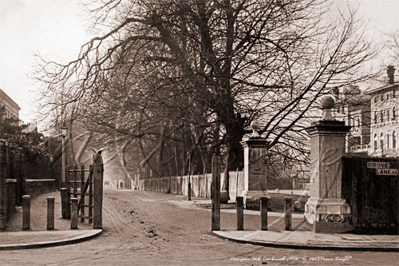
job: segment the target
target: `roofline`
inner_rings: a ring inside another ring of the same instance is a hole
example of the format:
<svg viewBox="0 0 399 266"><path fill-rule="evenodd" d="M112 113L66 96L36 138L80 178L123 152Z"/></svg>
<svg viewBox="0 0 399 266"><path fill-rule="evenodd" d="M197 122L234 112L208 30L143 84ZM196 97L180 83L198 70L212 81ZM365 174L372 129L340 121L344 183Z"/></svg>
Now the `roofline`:
<svg viewBox="0 0 399 266"><path fill-rule="evenodd" d="M393 84L390 84L383 86L372 89L367 90L362 94L369 95L370 95L378 92L384 90L388 89L392 89L396 87L399 87L399 82L397 82Z"/></svg>
<svg viewBox="0 0 399 266"><path fill-rule="evenodd" d="M1 89L0 90L0 95L3 95L12 103L18 108L18 111L22 110L21 109L17 103L11 98Z"/></svg>

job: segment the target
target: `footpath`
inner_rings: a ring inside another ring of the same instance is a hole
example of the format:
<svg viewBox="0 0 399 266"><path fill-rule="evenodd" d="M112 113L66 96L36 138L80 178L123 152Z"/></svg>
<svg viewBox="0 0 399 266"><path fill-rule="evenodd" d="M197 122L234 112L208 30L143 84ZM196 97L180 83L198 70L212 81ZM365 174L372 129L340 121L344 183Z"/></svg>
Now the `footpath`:
<svg viewBox="0 0 399 266"><path fill-rule="evenodd" d="M87 223L79 223L78 229L70 230L70 220L61 219L61 205L59 192L52 192L34 198L31 202L31 229L26 231L22 231L22 209L18 207L16 213L10 222L5 232L0 232L0 250L5 250L35 248L72 244L90 239L101 234L102 230L93 230L91 225ZM348 234L317 234L305 229L305 230L296 231L242 230L243 231L228 230L212 231L214 235L236 242L267 246L273 246L283 248L316 249L334 249L357 250L380 251L399 251L399 235L370 235ZM190 201L180 195L176 195L175 203L190 208L200 208L210 211L211 199L194 198ZM46 224L47 220L46 211L47 197L55 196L55 230L46 230ZM273 217L276 222L284 222L284 212L268 212L268 216ZM221 204L221 212L232 213L237 213L232 203L227 205ZM303 213L294 212L292 215L293 223L300 223L303 219ZM260 215L259 211L244 210L244 215L250 219ZM134 194L134 190L120 190L123 191L130 191Z"/></svg>
<svg viewBox="0 0 399 266"><path fill-rule="evenodd" d="M101 229L93 230L91 225L87 222L83 223L79 222L78 229L71 229L71 219L61 219L61 202L60 191L53 192L44 194L31 199L30 210L30 230L22 230L22 207L17 207L16 212L8 223L4 232L0 232L0 250L9 250L46 247L63 245L76 243L90 239L102 233ZM54 230L47 230L47 197L55 197L54 207L55 209Z"/></svg>

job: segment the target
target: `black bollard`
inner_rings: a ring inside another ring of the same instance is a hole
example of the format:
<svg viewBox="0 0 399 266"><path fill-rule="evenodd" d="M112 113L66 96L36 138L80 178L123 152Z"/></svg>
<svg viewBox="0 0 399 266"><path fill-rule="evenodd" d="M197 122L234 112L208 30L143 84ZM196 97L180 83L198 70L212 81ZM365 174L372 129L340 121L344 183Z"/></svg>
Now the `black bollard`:
<svg viewBox="0 0 399 266"><path fill-rule="evenodd" d="M71 201L71 229L77 229L78 227L78 210L77 206L78 200L77 198L72 198Z"/></svg>
<svg viewBox="0 0 399 266"><path fill-rule="evenodd" d="M292 230L292 198L288 197L285 197L284 213L285 219L285 230Z"/></svg>
<svg viewBox="0 0 399 266"><path fill-rule="evenodd" d="M22 196L23 214L23 222L22 229L25 230L29 230L30 228L30 196L28 195L24 195Z"/></svg>
<svg viewBox="0 0 399 266"><path fill-rule="evenodd" d="M188 186L188 201L191 201L191 193L192 195L191 188L192 190L191 185L191 184L189 181Z"/></svg>
<svg viewBox="0 0 399 266"><path fill-rule="evenodd" d="M54 228L54 206L55 198L53 197L48 197L47 200L47 230L53 230Z"/></svg>
<svg viewBox="0 0 399 266"><path fill-rule="evenodd" d="M261 221L261 230L268 230L268 204L269 198L267 197L261 197L260 199L260 203Z"/></svg>
<svg viewBox="0 0 399 266"><path fill-rule="evenodd" d="M244 214L243 197L241 196L237 196L236 199L237 217L237 230L244 230Z"/></svg>
<svg viewBox="0 0 399 266"><path fill-rule="evenodd" d="M62 215L62 219L70 219L71 216L70 211L69 197L67 188L61 188L61 197Z"/></svg>

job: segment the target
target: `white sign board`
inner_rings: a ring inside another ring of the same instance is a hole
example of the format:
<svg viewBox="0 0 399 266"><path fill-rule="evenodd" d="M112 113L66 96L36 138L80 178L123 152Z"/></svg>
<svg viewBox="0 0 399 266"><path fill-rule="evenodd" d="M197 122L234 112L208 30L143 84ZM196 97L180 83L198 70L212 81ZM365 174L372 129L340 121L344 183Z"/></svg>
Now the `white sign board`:
<svg viewBox="0 0 399 266"><path fill-rule="evenodd" d="M378 169L386 169L390 168L390 163L388 162L367 162L367 168Z"/></svg>
<svg viewBox="0 0 399 266"><path fill-rule="evenodd" d="M376 174L379 175L394 175L392 176L398 175L398 170L396 169L376 169Z"/></svg>

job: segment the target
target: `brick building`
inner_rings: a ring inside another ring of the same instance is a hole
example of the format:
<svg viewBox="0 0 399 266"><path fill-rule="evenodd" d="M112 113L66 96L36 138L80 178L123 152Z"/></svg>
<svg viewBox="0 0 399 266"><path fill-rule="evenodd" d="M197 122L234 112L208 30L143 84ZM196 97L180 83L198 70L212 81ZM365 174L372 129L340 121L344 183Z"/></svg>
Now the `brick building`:
<svg viewBox="0 0 399 266"><path fill-rule="evenodd" d="M371 140L370 144L369 155L374 156L399 157L399 145L398 141L399 133L399 120L398 116L399 102L399 82L395 82L394 74L395 70L394 66L388 66L387 71L388 77L388 81L382 86L370 89L365 92L365 94L371 96L371 115L372 119L370 132Z"/></svg>
<svg viewBox="0 0 399 266"><path fill-rule="evenodd" d="M0 89L0 107L5 107L5 111L3 115L3 118L14 118L19 119L19 114L20 108L17 103L14 102L4 91Z"/></svg>

